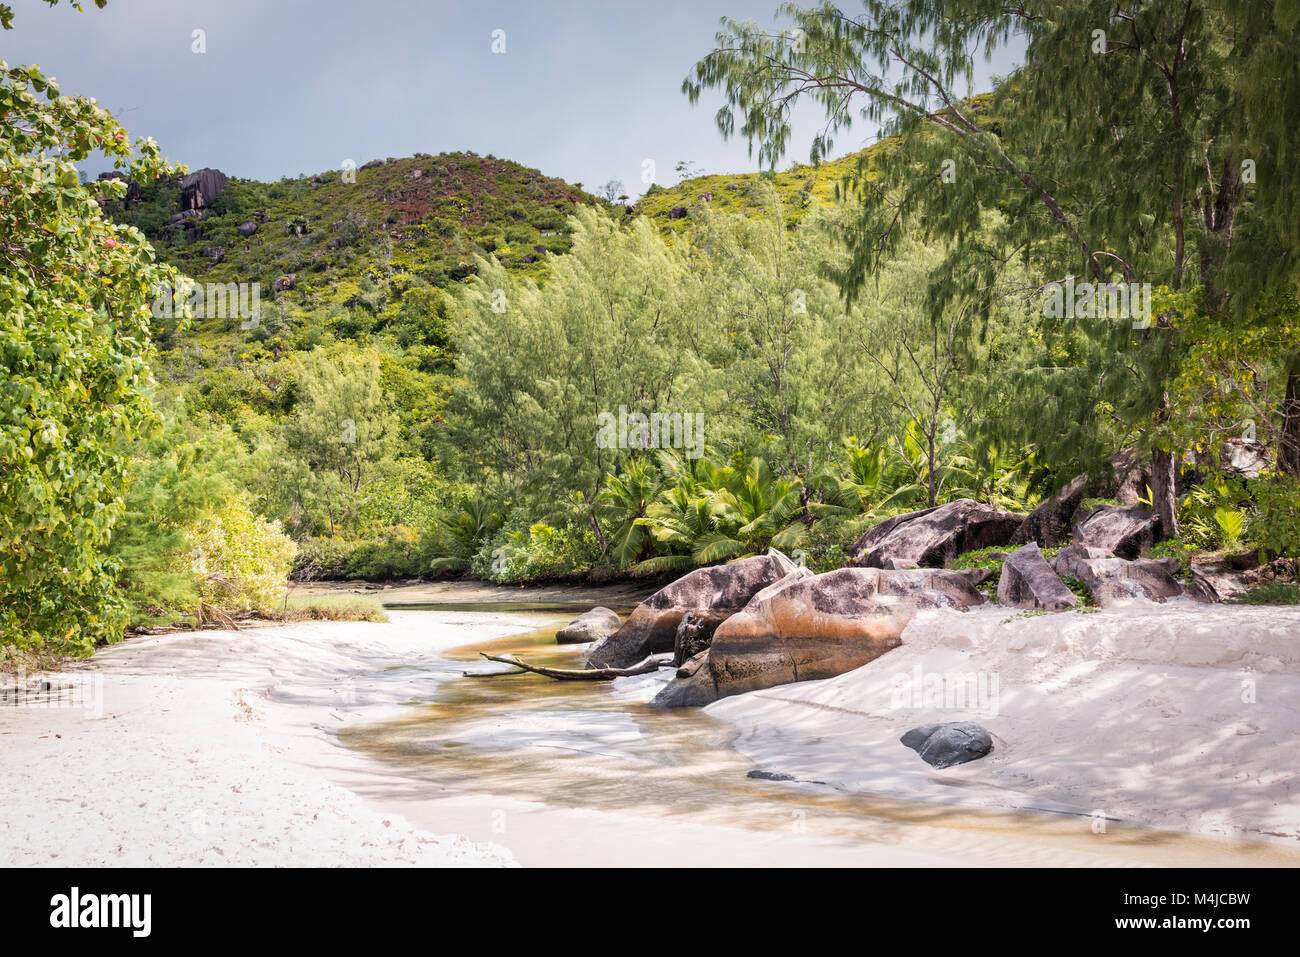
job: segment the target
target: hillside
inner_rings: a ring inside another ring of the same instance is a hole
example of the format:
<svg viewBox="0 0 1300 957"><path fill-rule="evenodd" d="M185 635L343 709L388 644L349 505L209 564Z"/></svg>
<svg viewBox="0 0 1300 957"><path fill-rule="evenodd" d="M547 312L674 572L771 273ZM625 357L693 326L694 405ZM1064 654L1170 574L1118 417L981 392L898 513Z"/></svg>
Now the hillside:
<svg viewBox="0 0 1300 957"><path fill-rule="evenodd" d="M793 218L797 219L800 211L816 203L826 204L833 201L836 185L864 159L868 159L881 147L877 144L862 151L815 166L796 163L785 171L706 175L690 178L670 187L653 186L634 206L636 213L660 220L665 228L676 229L688 220L684 213L694 205L707 202L714 210L745 213L760 209L763 205L753 187L764 181L774 188Z"/></svg>
<svg viewBox="0 0 1300 957"><path fill-rule="evenodd" d="M787 170L695 176L670 187L653 186L635 205L635 213L655 218L663 228L676 232L686 224L690 207L707 202L713 210L751 214L766 208L755 188L761 181L771 186L780 198L791 224L814 204L830 204L835 198L837 186L863 163L867 164L869 177L874 177L874 158L895 147L896 139L888 136L859 151L815 165L795 162ZM996 132L1000 125L993 111L994 103L990 93L972 95L962 103L962 109Z"/></svg>
<svg viewBox="0 0 1300 957"><path fill-rule="evenodd" d="M493 252L512 270L541 275L546 255L569 250L565 219L577 206L599 202L591 194L520 164L467 152L373 161L356 170L332 171L269 183L226 177L218 171L207 171L210 194L198 210L183 208L196 200L184 195L183 180L171 179L135 189L129 201L111 204L113 218L139 227L152 242L160 257L201 282L260 282L265 296L282 276L298 302L315 306L364 306L371 285L382 278L442 287L469 274L474 252Z"/></svg>

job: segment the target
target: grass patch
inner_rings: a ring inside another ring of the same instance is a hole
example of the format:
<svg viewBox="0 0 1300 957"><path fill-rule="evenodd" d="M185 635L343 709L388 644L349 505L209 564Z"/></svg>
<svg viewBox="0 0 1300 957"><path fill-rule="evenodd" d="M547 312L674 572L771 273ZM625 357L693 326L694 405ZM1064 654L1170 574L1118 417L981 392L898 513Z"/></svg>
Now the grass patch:
<svg viewBox="0 0 1300 957"><path fill-rule="evenodd" d="M1076 576L1067 574L1062 577L1062 581L1079 600L1079 605L1075 610L1081 610L1085 608L1095 608L1095 599L1086 583Z"/></svg>
<svg viewBox="0 0 1300 957"><path fill-rule="evenodd" d="M1300 605L1300 584L1279 582L1274 581L1262 583L1244 594L1232 600L1232 603L1254 605Z"/></svg>
<svg viewBox="0 0 1300 957"><path fill-rule="evenodd" d="M291 596L285 606L266 616L272 620L287 622L312 621L352 621L385 622L389 620L380 602L374 598L350 595L316 595L312 596Z"/></svg>
<svg viewBox="0 0 1300 957"><path fill-rule="evenodd" d="M963 553L953 560L950 567L954 569L982 569L990 572L989 577L977 588L988 596L996 604L997 594L1004 557L1014 551L1014 547L995 546Z"/></svg>
<svg viewBox="0 0 1300 957"><path fill-rule="evenodd" d="M1114 498L1085 498L1080 503L1078 510L1079 514L1085 513L1099 506L1116 506L1120 503Z"/></svg>

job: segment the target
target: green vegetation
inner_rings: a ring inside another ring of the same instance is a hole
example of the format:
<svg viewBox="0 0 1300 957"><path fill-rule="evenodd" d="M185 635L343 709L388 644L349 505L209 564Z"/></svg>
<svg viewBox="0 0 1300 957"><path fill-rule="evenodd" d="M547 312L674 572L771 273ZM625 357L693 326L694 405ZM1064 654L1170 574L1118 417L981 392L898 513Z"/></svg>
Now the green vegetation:
<svg viewBox="0 0 1300 957"><path fill-rule="evenodd" d="M380 602L371 598L348 595L313 595L309 596L290 596L281 609L270 614L274 620L287 622L311 620L385 622L389 619Z"/></svg>
<svg viewBox="0 0 1300 957"><path fill-rule="evenodd" d="M121 510L128 460L122 448L154 426L155 414L145 394L152 350L147 320L152 284L169 279L138 231L106 220L96 201L102 190L122 189L118 184L83 187L73 164L98 151L143 182L171 173L151 140L128 145L126 132L103 109L86 99L66 96L35 68L0 64L0 371L0 642L81 652L119 636L127 616L105 548Z"/></svg>
<svg viewBox="0 0 1300 957"><path fill-rule="evenodd" d="M1273 581L1261 584L1235 599L1236 603L1255 605L1300 605L1300 584Z"/></svg>
<svg viewBox="0 0 1300 957"><path fill-rule="evenodd" d="M1130 16L1078 0L1005 7L972 0L869 0L851 16L828 6L787 10L784 33L730 20L684 84L689 97L721 93L720 132L742 132L773 172L696 177L648 192L628 215L613 180L596 196L513 162L463 153L390 160L267 184L232 178L206 209L181 213L179 171L87 100L60 96L35 69L0 67L0 358L5 374L0 412L0 644L86 653L124 629L220 613L283 614L285 575L384 579L468 574L504 581L674 572L781 547L819 572L841 566L855 537L891 514L965 497L1023 511L1123 448L1137 447L1152 475L1148 496L1169 538L1152 552L1180 558L1223 550L1300 557L1300 250L1293 118L1275 104L1300 102L1299 21L1262 0L1146 4ZM1030 40L1025 64L988 94L964 99L952 90L973 54L1019 32ZM828 125L808 164L778 172L798 99L823 110ZM865 112L887 135L870 149L832 160L830 140ZM1218 468L1230 443L1255 438L1268 467L1244 480ZM80 183L72 163L103 153L130 179ZM1107 311L1119 286L1149 284L1149 310ZM1116 39L1136 28L1143 40L1093 52L1095 28ZM1065 279L1094 285L1061 307ZM243 306L214 311L211 283ZM1001 570L978 552L957 564Z"/></svg>

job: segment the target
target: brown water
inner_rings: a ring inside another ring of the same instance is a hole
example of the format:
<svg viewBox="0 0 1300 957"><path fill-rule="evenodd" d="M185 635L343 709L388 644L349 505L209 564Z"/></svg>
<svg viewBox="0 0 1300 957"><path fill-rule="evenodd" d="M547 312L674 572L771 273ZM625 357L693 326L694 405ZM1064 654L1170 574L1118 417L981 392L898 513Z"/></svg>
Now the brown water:
<svg viewBox="0 0 1300 957"><path fill-rule="evenodd" d="M748 778L755 765L730 748L735 729L695 709L664 711L614 696L607 682L561 681L523 674L491 678L457 678L440 684L431 700L392 720L347 728L340 734L346 744L386 762L416 782L415 800L423 781L430 801L455 793L493 796L559 808L615 813L650 820L725 828L715 862L728 864L727 835L796 835L819 842L806 860L816 863L825 848L897 851L939 856L957 863L996 865L1092 865L1300 866L1300 848L1157 831L1108 822L1105 834L1094 834L1091 821L1075 815L987 810L842 792L834 788ZM535 631L449 650L442 656L475 672L504 671L506 666L484 661L478 652L515 653L531 662L560 667L581 667L583 647L556 646L553 632L572 617L572 609L522 609L502 605L492 611L525 612L538 623ZM617 860L637 863L637 848L628 846Z"/></svg>

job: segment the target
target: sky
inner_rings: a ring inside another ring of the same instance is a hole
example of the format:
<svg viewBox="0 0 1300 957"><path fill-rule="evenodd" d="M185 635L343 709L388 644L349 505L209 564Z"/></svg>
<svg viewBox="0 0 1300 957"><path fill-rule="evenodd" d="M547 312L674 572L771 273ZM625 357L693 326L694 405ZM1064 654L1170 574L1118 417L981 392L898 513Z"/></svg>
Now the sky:
<svg viewBox="0 0 1300 957"><path fill-rule="evenodd" d="M0 60L38 65L57 80L63 93L93 96L136 136L153 135L167 157L195 169L214 166L231 176L267 180L339 169L345 161L467 150L509 159L592 190L611 179L621 180L632 197L644 192L645 160L653 161L656 181L667 186L678 180L674 165L688 159L704 174L757 170L743 137L724 142L713 121L721 96L708 94L693 108L680 89L693 64L710 51L723 15L774 26L779 0L390 0L112 0L102 11L86 0L84 12L35 0L9 0L16 13L14 29L0 34ZM796 114L790 152L782 163L805 162L821 113L811 105ZM877 139L874 127L857 124L837 139L833 156L857 151ZM976 77L975 90L988 89L990 75L1008 73L1016 66L1012 51L1002 51ZM195 53L197 29L205 51ZM108 167L86 164L92 174Z"/></svg>

